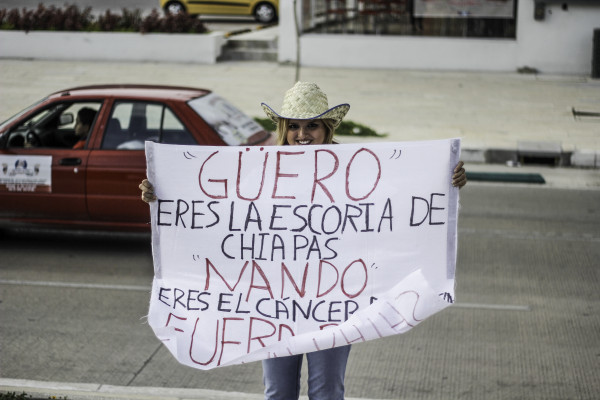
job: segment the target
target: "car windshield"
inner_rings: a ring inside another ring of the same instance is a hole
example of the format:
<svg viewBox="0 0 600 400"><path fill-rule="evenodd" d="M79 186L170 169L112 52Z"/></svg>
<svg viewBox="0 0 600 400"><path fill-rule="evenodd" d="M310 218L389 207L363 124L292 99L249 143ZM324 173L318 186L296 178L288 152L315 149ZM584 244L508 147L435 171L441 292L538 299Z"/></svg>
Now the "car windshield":
<svg viewBox="0 0 600 400"><path fill-rule="evenodd" d="M8 125L12 123L12 122L28 112L33 108L47 100L47 98L44 98L33 104L16 114L0 124L0 131L1 131Z"/></svg>
<svg viewBox="0 0 600 400"><path fill-rule="evenodd" d="M264 130L261 125L232 105L228 101L213 93L208 94L208 95L188 101L188 105L206 121L220 136L228 145L243 145L247 143L249 138L255 134Z"/></svg>

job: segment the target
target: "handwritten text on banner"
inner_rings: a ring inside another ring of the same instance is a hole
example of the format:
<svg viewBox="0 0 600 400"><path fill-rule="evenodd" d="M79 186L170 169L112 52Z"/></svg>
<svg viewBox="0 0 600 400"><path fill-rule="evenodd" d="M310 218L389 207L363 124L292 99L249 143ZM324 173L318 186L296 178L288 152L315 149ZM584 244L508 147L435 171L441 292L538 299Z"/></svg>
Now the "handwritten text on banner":
<svg viewBox="0 0 600 400"><path fill-rule="evenodd" d="M156 334L182 364L205 369L347 345L404 332L453 302L458 190L452 187L450 178L460 153L460 141L454 139L437 141L313 146L234 147L174 146L147 142L148 178L153 183L159 200L151 204L153 252L155 273L148 321Z"/></svg>

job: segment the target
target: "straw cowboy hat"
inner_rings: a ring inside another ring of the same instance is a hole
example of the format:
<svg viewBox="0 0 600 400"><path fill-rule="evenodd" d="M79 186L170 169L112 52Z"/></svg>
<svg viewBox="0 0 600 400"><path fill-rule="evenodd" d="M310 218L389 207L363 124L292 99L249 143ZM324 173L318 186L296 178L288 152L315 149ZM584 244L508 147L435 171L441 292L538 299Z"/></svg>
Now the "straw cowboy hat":
<svg viewBox="0 0 600 400"><path fill-rule="evenodd" d="M298 82L285 93L282 107L280 113L278 113L265 103L260 103L267 116L277 124L280 118L301 120L318 119L330 119L334 121L334 127L338 127L346 114L350 108L350 104L342 104L329 108L326 94L314 83Z"/></svg>

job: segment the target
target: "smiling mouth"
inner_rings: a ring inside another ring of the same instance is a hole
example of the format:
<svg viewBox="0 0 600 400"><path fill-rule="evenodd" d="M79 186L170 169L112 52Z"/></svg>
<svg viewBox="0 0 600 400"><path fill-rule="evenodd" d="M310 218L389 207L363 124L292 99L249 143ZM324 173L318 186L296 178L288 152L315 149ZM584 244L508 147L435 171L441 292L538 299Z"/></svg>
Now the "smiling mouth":
<svg viewBox="0 0 600 400"><path fill-rule="evenodd" d="M296 143L300 145L307 145L311 143L313 141L311 140L306 139L302 140L296 140Z"/></svg>

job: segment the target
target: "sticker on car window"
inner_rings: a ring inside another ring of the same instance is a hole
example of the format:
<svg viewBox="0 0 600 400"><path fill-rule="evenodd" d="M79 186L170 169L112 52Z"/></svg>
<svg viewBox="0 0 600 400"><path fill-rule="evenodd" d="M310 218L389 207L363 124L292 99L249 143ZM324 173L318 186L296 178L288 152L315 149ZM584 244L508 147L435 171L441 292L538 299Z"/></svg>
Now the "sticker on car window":
<svg viewBox="0 0 600 400"><path fill-rule="evenodd" d="M21 192L51 192L51 174L52 156L44 156L2 155L0 158L0 164L1 168L0 175L0 191Z"/></svg>
<svg viewBox="0 0 600 400"><path fill-rule="evenodd" d="M246 144L249 138L264 129L258 123L218 95L212 93L205 96L191 100L188 103L193 110L197 113L211 126L228 145L241 145Z"/></svg>

